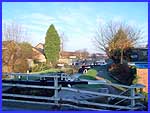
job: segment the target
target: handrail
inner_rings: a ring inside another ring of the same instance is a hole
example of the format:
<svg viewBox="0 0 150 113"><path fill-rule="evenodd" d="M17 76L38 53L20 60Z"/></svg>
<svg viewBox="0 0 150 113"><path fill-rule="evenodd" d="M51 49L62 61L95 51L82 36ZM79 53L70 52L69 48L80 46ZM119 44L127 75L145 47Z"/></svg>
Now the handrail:
<svg viewBox="0 0 150 113"><path fill-rule="evenodd" d="M44 86L34 85L30 85L16 84L6 83L2 83L2 86L14 86L21 87L34 88L38 88L51 89L60 89L61 87L62 86L57 87L51 86Z"/></svg>
<svg viewBox="0 0 150 113"><path fill-rule="evenodd" d="M42 77L56 78L61 78L61 75L59 77L58 74L60 74L65 75L63 74L65 73L56 73L42 74L34 74L20 73L3 73L3 75L19 76L29 76ZM103 83L98 83L100 84L114 86L122 87L127 88L144 88L145 86L146 85L139 84L129 85L131 86L125 85L112 83L102 82Z"/></svg>
<svg viewBox="0 0 150 113"><path fill-rule="evenodd" d="M32 95L28 96L30 95L25 95L15 94L3 93L2 96L16 97L23 98L35 99L39 99L50 100L55 100L57 99L52 97L38 96L30 96ZM59 98L56 100L61 100Z"/></svg>
<svg viewBox="0 0 150 113"><path fill-rule="evenodd" d="M50 105L61 106L59 105L63 106L72 107L78 109L92 110L103 111L111 111L109 110L99 109L93 108L83 107L75 105L65 104L57 104L48 102L48 103L43 102L39 102L35 101L37 102L31 101L27 101L19 100L7 99L3 99L3 101L4 101L8 102L6 101L11 102L18 102L32 104L37 104L46 105Z"/></svg>
<svg viewBox="0 0 150 113"><path fill-rule="evenodd" d="M86 93L95 95L102 96L115 97L121 98L125 99L123 98L128 99L136 99L143 98L145 97L139 96L133 96L135 97L127 96L123 96L112 94L102 93L89 91L76 89L72 88L63 87L60 89L67 90L81 93Z"/></svg>
<svg viewBox="0 0 150 113"><path fill-rule="evenodd" d="M59 78L61 77L56 75L59 75L57 73L43 74L36 74L28 73L30 74L24 73L3 73L3 75L10 76L8 75L13 76L28 76L41 77L45 77L54 78L55 77Z"/></svg>
<svg viewBox="0 0 150 113"><path fill-rule="evenodd" d="M77 104L90 105L94 105L100 107L108 107L112 108L127 109L134 110L139 108L135 107L136 103L135 99L145 98L142 94L136 95L135 89L138 88L136 89L144 88L145 86L141 84L137 84L129 86L125 85L116 84L112 83L108 83L104 82L98 84L100 84L114 86L127 88L127 91L130 91L129 96L123 95L126 91L122 93L120 94L122 95L113 94L109 94L105 93L95 92L83 90L73 88L63 87L60 85L58 85L58 78L64 77L64 73L62 76L59 72L60 76L58 76L58 73L40 74L35 74L17 73L3 73L3 75L18 76L26 76L45 77L49 77L54 79L54 86L32 85L21 84L17 83L18 84L12 83L2 83L2 86L9 86L13 87L15 86L19 87L36 88L53 89L54 89L54 97L49 97L37 96L29 95L15 94L3 93L2 96L8 97L6 96L13 97L27 98L40 99L52 100L55 102L52 104L57 105L58 105L60 101L72 102ZM60 99L60 96L59 98L58 93L59 89L64 90L72 91L74 92L90 94L100 96L104 96L108 97L119 98L123 100L120 100L113 105L109 104L98 103L94 102L85 101L81 100L67 99ZM124 106L116 105L119 103L127 99L131 101L131 102L130 106ZM4 99L3 100L7 101L11 100L10 101L13 99ZM20 101L21 103L21 100L15 100L19 102ZM31 102L32 103L30 100L29 103ZM65 76L68 77L70 76ZM28 102L27 100L26 102ZM61 105L63 105L62 103Z"/></svg>

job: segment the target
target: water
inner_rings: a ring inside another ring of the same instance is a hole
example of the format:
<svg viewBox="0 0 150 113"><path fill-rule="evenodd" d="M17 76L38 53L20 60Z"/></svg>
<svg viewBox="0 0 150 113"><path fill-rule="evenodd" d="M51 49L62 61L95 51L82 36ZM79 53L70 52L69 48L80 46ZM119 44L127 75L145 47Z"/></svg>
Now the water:
<svg viewBox="0 0 150 113"><path fill-rule="evenodd" d="M138 68L142 68L143 69L148 68L148 63L135 63L135 66Z"/></svg>
<svg viewBox="0 0 150 113"><path fill-rule="evenodd" d="M136 66L136 68L145 69L149 68L148 67L148 62L129 62L128 65L131 66Z"/></svg>

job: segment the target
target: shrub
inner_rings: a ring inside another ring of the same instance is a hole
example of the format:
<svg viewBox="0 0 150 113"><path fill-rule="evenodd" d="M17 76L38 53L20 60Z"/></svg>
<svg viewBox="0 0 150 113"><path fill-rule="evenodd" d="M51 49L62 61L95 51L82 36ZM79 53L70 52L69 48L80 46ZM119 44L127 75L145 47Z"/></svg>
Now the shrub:
<svg viewBox="0 0 150 113"><path fill-rule="evenodd" d="M21 58L16 60L17 62L14 66L14 70L13 68L14 72L17 72L26 73L29 68L27 61L28 60L22 59Z"/></svg>
<svg viewBox="0 0 150 113"><path fill-rule="evenodd" d="M73 68L66 68L62 69L63 72L69 74L73 74L74 72L73 73Z"/></svg>
<svg viewBox="0 0 150 113"><path fill-rule="evenodd" d="M32 72L37 72L46 70L50 69L49 65L48 67L46 63L39 63L37 64L32 68Z"/></svg>
<svg viewBox="0 0 150 113"><path fill-rule="evenodd" d="M60 69L56 69L52 68L50 69L41 71L35 72L32 73L38 73L43 74L50 73L61 72L61 70Z"/></svg>
<svg viewBox="0 0 150 113"><path fill-rule="evenodd" d="M113 78L114 78L123 84L130 85L131 85L133 80L134 80L135 76L132 74L130 69L128 65L126 64L114 64L112 68L110 69L110 73L111 73Z"/></svg>
<svg viewBox="0 0 150 113"><path fill-rule="evenodd" d="M144 92L141 93L145 96L145 100L144 100L146 104L148 101L148 93Z"/></svg>

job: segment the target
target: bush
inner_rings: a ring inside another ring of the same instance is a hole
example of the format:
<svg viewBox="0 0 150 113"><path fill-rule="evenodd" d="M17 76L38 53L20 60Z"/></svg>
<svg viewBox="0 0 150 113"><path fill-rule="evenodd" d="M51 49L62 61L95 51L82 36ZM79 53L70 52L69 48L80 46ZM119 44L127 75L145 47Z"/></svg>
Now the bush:
<svg viewBox="0 0 150 113"><path fill-rule="evenodd" d="M73 74L74 72L73 68L65 68L61 70L64 71L62 72L69 74Z"/></svg>
<svg viewBox="0 0 150 113"><path fill-rule="evenodd" d="M132 84L137 84L140 77L135 74L133 78Z"/></svg>
<svg viewBox="0 0 150 113"><path fill-rule="evenodd" d="M129 69L130 67L130 72L132 76L133 74L133 79L132 84L137 84L139 79L141 78L137 75L137 73L136 66L130 66Z"/></svg>
<svg viewBox="0 0 150 113"><path fill-rule="evenodd" d="M148 93L147 93L143 91L142 93L145 97L145 101L147 104L148 100Z"/></svg>
<svg viewBox="0 0 150 113"><path fill-rule="evenodd" d="M26 73L29 68L27 61L28 60L22 59L21 58L16 61L19 62L14 65L14 70L13 68L14 72L17 72Z"/></svg>
<svg viewBox="0 0 150 113"><path fill-rule="evenodd" d="M127 85L131 85L133 80L134 80L135 76L132 74L130 69L128 65L126 64L113 64L113 66L110 70L110 74L111 73L113 78L117 80L123 84Z"/></svg>
<svg viewBox="0 0 150 113"><path fill-rule="evenodd" d="M32 72L37 72L46 70L50 69L49 65L48 67L46 63L39 63L37 64L32 68Z"/></svg>
<svg viewBox="0 0 150 113"><path fill-rule="evenodd" d="M41 71L35 72L32 73L38 73L43 74L50 73L61 72L61 70L60 69L56 69L52 68L50 69Z"/></svg>
<svg viewBox="0 0 150 113"><path fill-rule="evenodd" d="M70 68L62 68L61 71L67 74L73 74L77 72L77 69L75 68L68 67Z"/></svg>

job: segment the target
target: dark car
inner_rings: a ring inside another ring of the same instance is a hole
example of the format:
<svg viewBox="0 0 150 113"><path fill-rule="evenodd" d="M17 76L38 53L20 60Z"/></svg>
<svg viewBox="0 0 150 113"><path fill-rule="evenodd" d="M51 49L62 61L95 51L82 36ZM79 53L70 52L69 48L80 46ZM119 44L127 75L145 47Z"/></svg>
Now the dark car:
<svg viewBox="0 0 150 113"><path fill-rule="evenodd" d="M92 67L89 65L83 65L81 66L83 67L79 68L78 73L87 73L87 71Z"/></svg>

